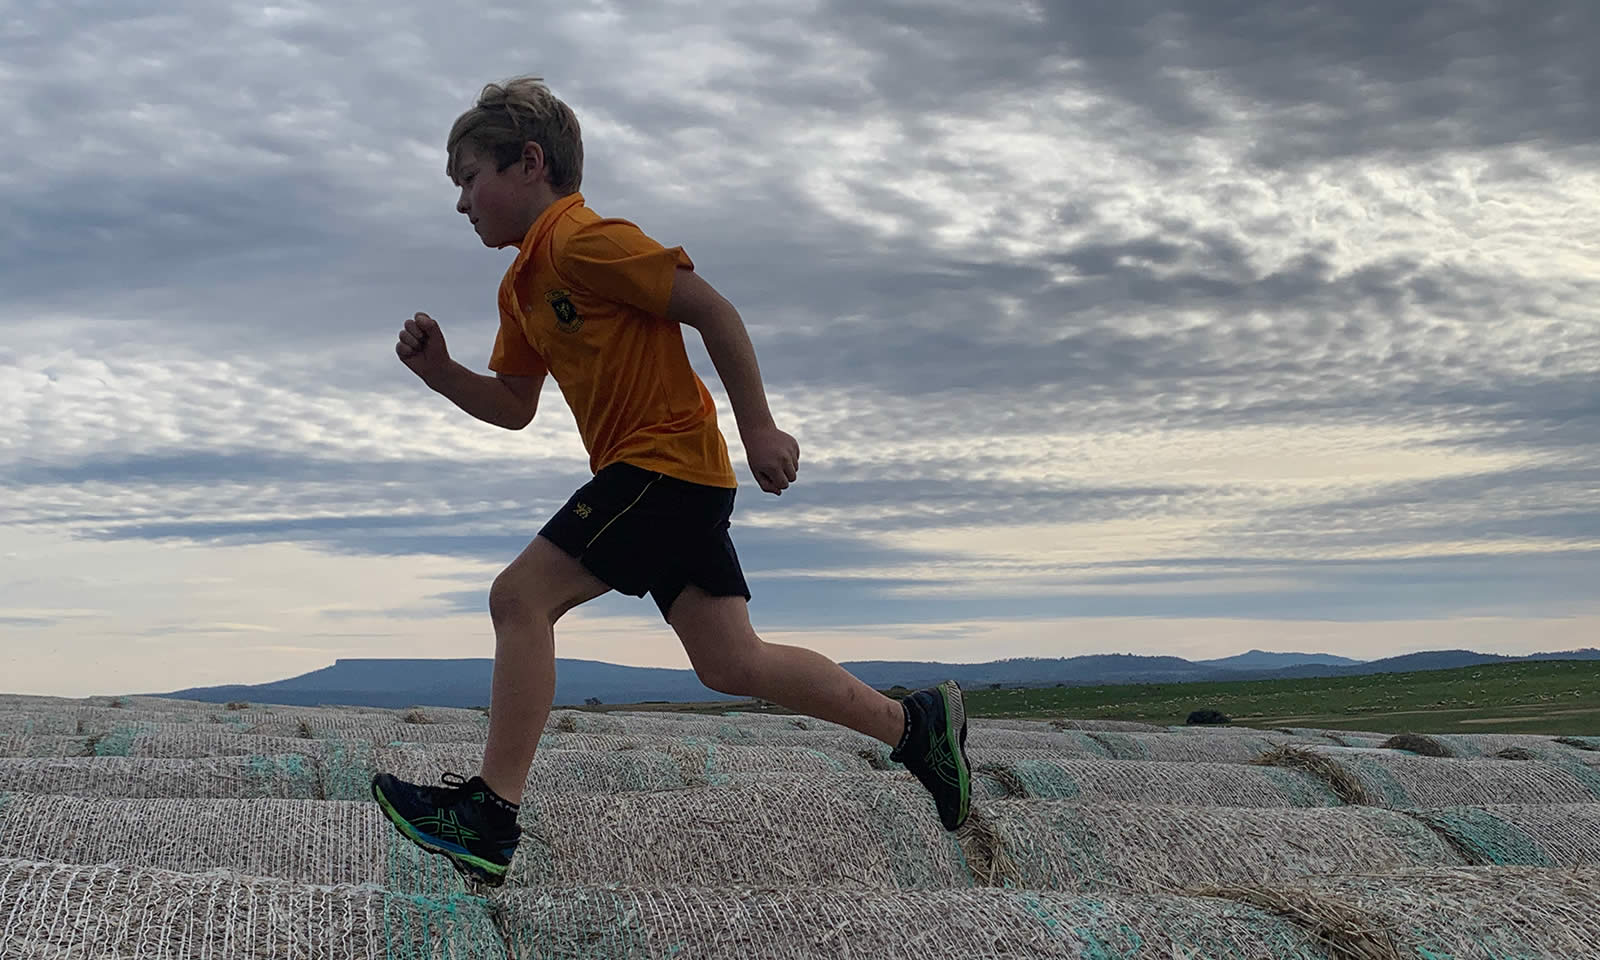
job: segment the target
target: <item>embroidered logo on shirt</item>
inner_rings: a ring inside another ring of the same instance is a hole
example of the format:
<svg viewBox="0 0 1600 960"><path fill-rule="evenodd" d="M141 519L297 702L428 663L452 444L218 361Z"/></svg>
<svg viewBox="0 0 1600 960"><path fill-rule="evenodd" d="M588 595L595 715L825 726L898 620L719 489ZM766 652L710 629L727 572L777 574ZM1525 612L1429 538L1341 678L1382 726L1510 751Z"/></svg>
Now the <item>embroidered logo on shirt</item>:
<svg viewBox="0 0 1600 960"><path fill-rule="evenodd" d="M583 326L583 320L570 300L570 291L563 289L546 292L545 298L555 313L558 329L565 333L576 333Z"/></svg>
<svg viewBox="0 0 1600 960"><path fill-rule="evenodd" d="M579 502L575 508L575 512L581 519L586 519L591 515L592 509L586 504Z"/></svg>

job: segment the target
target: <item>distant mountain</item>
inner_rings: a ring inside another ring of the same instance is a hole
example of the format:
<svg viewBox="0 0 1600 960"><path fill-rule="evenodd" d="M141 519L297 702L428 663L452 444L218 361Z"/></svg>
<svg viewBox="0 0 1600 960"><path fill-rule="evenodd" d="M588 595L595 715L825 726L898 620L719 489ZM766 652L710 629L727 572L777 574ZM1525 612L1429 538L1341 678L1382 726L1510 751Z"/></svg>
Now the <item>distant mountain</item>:
<svg viewBox="0 0 1600 960"><path fill-rule="evenodd" d="M393 708L420 705L474 707L489 704L493 667L492 659L337 659L334 665L293 678L259 685L193 688L160 695L209 702L247 700L295 705L346 704ZM740 700L704 688L692 670L632 667L596 661L557 658L556 704L580 704L593 696L605 703L634 703L650 700L673 701Z"/></svg>
<svg viewBox="0 0 1600 960"><path fill-rule="evenodd" d="M1410 672L1451 669L1462 667L1536 660L1600 660L1600 650L1585 648L1578 650L1535 654L1517 657L1491 654L1483 654L1465 650L1427 651L1360 663L1352 666L1337 666L1309 664L1295 666L1258 674L1258 678L1308 678Z"/></svg>
<svg viewBox="0 0 1600 960"><path fill-rule="evenodd" d="M1225 658L1195 661L1197 665L1240 670L1272 670L1304 665L1351 666L1363 663L1357 660L1328 654L1283 653L1252 650L1245 653Z"/></svg>
<svg viewBox="0 0 1600 960"><path fill-rule="evenodd" d="M967 688L1147 684L1322 677L1445 669L1518 660L1600 659L1600 649L1512 657L1459 650L1422 652L1363 663L1325 654L1276 654L1257 651L1213 661L1192 662L1181 658L1114 654L1059 658L1016 658L976 664L860 660L841 665L873 688L922 688L952 677ZM331 666L296 677L263 684L193 688L152 695L221 703L234 700L295 705L341 704L393 708L420 705L475 707L489 703L493 661L488 659L339 659ZM704 687L692 670L630 667L589 660L557 659L556 705L576 705L594 697L607 704L739 700ZM1280 663L1287 657L1303 661L1263 670L1253 665Z"/></svg>

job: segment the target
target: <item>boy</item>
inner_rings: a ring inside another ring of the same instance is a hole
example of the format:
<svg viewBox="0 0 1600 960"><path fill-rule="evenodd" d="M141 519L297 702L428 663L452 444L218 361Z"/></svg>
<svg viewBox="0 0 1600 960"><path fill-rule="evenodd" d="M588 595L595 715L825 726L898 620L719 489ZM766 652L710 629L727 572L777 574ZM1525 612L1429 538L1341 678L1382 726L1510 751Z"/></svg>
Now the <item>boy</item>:
<svg viewBox="0 0 1600 960"><path fill-rule="evenodd" d="M626 220L603 219L586 207L580 192L583 150L577 118L536 77L485 86L475 106L458 117L447 142L447 173L460 189L457 206L486 246L519 250L499 290L500 326L488 366L495 376L481 376L451 360L439 324L422 312L405 322L395 347L400 360L427 385L479 420L516 430L532 421L546 375L554 377L577 421L594 474L491 585L488 605L496 636L489 731L481 772L469 780L447 772L444 787L415 785L381 773L372 780L373 797L400 831L423 848L446 855L464 876L501 885L520 837L516 815L535 750L554 700L553 626L565 612L613 589L634 596L649 594L681 640L701 681L719 693L765 699L878 738L929 788L946 829L955 831L968 817L969 788L964 707L960 688L951 681L900 700L885 697L815 651L761 641L748 619L749 591L728 531L737 482L709 393L688 362L681 327L697 329L728 393L753 475L762 490L778 495L797 479L798 443L774 424L750 341L738 312L698 275L681 247L664 248Z"/></svg>

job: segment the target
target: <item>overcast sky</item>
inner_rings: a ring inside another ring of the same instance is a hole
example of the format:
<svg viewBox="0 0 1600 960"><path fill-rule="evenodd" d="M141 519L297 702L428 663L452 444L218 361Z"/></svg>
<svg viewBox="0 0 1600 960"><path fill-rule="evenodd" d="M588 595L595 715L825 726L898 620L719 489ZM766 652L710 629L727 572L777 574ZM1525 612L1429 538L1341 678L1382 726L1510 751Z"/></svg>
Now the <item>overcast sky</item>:
<svg viewBox="0 0 1600 960"><path fill-rule="evenodd" d="M844 659L982 660L1104 652L1220 657L1256 647L1373 657L1446 646L1521 653L1594 645L1600 610L1600 6L1585 0L1124 1L1112 4L865 0L699 3L236 3L178 0L61 5L19 0L0 24L0 691L78 696L285 678L349 657L492 657L487 585L589 473L574 423L552 382L533 426L512 433L474 421L417 382L392 353L397 328L418 309L439 319L456 359L483 372L496 327L495 286L513 254L479 245L443 172L445 134L485 82L540 73L583 123L587 204L686 250L749 325L778 420L803 446L801 482L779 499L752 484L722 388L692 330L691 356L714 393L742 482L732 531L751 580L757 631ZM570 614L558 630L558 655L642 665L689 666L651 602L613 595Z"/></svg>

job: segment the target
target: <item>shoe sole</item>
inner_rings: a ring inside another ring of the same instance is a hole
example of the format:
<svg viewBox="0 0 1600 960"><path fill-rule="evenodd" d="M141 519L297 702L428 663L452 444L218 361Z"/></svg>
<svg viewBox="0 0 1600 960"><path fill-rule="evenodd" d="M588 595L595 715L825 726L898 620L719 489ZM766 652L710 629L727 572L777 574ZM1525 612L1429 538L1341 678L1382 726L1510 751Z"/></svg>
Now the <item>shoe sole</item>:
<svg viewBox="0 0 1600 960"><path fill-rule="evenodd" d="M444 856L463 877L492 886L501 886L505 881L506 869L468 853L440 846L434 839L420 833L394 809L375 781L370 787L372 795L386 818L397 827L404 836L423 849Z"/></svg>
<svg viewBox="0 0 1600 960"><path fill-rule="evenodd" d="M956 827L950 829L958 829L968 818L970 810L970 772L961 737L962 729L965 725L964 697L959 686L952 681L939 686L944 701L948 742L952 745L957 762L961 800Z"/></svg>

